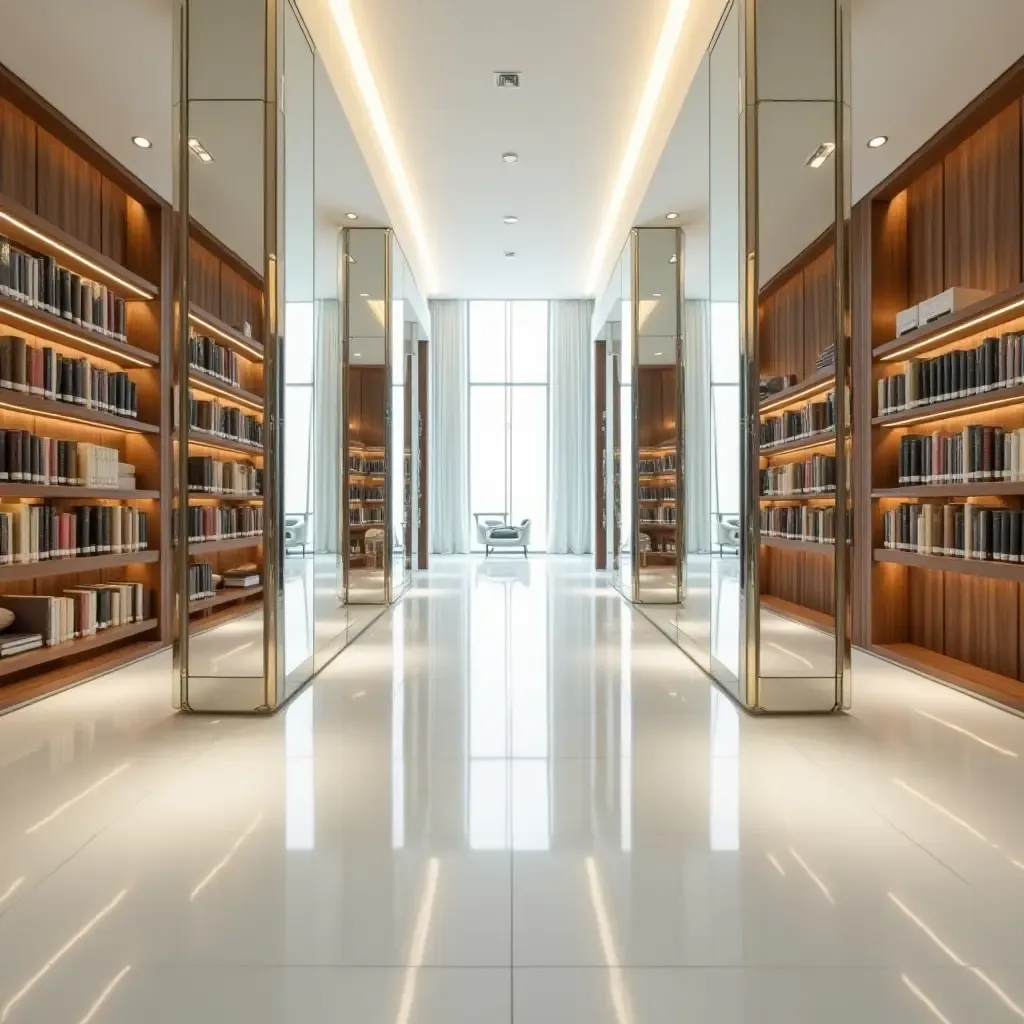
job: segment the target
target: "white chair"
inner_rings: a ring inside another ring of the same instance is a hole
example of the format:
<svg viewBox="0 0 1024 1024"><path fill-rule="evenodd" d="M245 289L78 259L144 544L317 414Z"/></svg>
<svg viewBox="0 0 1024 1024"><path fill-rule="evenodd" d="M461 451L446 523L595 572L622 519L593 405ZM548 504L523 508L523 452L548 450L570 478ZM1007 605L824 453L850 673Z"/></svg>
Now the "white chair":
<svg viewBox="0 0 1024 1024"><path fill-rule="evenodd" d="M504 513L474 513L476 524L478 541L485 546L485 557L488 557L492 550L522 548L524 557L528 557L528 547L531 542L532 521L526 518L518 525L507 524Z"/></svg>

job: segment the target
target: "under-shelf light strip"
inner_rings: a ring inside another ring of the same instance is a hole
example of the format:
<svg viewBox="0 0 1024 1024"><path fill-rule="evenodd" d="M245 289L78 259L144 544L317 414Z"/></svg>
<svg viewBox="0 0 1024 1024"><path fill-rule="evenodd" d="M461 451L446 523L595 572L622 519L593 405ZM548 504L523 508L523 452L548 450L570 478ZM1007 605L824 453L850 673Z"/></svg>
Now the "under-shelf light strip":
<svg viewBox="0 0 1024 1024"><path fill-rule="evenodd" d="M1014 395L961 406L951 410L941 410L942 403L936 403L933 407L934 411L923 413L919 416L909 419L893 417L895 422L891 425L895 427L902 427L930 420L957 418L986 409L1001 407L1021 402L1024 398L1019 395ZM889 426L882 417L879 426Z"/></svg>
<svg viewBox="0 0 1024 1024"><path fill-rule="evenodd" d="M939 333L907 346L882 357L882 361L903 360L908 354L926 346L932 346L946 338L987 322L1001 319L1007 313L1024 306L1024 298L1006 304L989 312L978 316L962 324L955 325Z"/></svg>
<svg viewBox="0 0 1024 1024"><path fill-rule="evenodd" d="M94 349L103 357L112 362L126 362L139 367L150 368L152 363L119 351L115 347L117 343L104 344L79 335L74 335L31 316L9 308L4 310L4 316L22 321L31 326L68 339L77 345L86 345Z"/></svg>
<svg viewBox="0 0 1024 1024"><path fill-rule="evenodd" d="M226 341L233 346L242 349L250 354L252 359L259 361L263 361L263 355L257 350L247 345L241 341L234 335L230 335L194 314L190 313L189 318L192 322L205 329L210 331Z"/></svg>
<svg viewBox="0 0 1024 1024"><path fill-rule="evenodd" d="M226 398L235 403L260 412L264 411L262 404L239 395L224 387L220 386L214 381L208 381L204 373L194 370L190 376L190 382L196 390L210 392Z"/></svg>
<svg viewBox="0 0 1024 1024"><path fill-rule="evenodd" d="M776 444L762 447L760 451L761 458L768 458L778 454L785 455L810 449L829 445L835 443L835 437L833 432L829 436L815 440L810 440L805 444L793 448L785 447L787 442L783 441ZM785 449L780 452L779 449Z"/></svg>
<svg viewBox="0 0 1024 1024"><path fill-rule="evenodd" d="M105 420L93 420L54 411L29 408L5 401L0 397L0 407L27 416L57 419L74 423L97 429L117 431L127 434L145 433L140 427L124 426L119 423L111 423Z"/></svg>
<svg viewBox="0 0 1024 1024"><path fill-rule="evenodd" d="M779 399L769 401L760 405L760 412L763 413L786 407L801 399L814 395L826 390L834 384L834 374L821 381L811 384Z"/></svg>
<svg viewBox="0 0 1024 1024"><path fill-rule="evenodd" d="M141 298L148 300L154 297L153 293L137 286L127 281L110 271L98 265L74 250L66 246L47 235L31 227L15 217L0 210L0 218L14 225L20 230L43 242L48 246L57 250L96 273L112 281Z"/></svg>

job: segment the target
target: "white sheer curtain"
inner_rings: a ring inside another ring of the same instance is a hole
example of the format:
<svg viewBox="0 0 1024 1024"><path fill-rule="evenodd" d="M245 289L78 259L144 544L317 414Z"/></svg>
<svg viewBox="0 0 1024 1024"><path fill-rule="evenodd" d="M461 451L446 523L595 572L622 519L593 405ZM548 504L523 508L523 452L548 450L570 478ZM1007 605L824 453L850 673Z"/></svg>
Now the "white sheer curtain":
<svg viewBox="0 0 1024 1024"><path fill-rule="evenodd" d="M586 554L592 551L594 496L593 471L593 391L591 369L593 355L590 332L593 303L589 300L556 300L549 304L549 507L549 531L547 549L550 553Z"/></svg>
<svg viewBox="0 0 1024 1024"><path fill-rule="evenodd" d="M315 307L316 355L314 383L316 402L314 425L315 464L313 509L314 549L320 552L337 552L339 539L339 483L341 431L341 411L338 399L341 355L339 309L337 300L317 300Z"/></svg>
<svg viewBox="0 0 1024 1024"><path fill-rule="evenodd" d="M687 550L697 552L708 552L711 544L711 443L710 370L709 357L711 338L709 300L699 299L685 301L683 346L685 418L684 427L685 458L684 463Z"/></svg>
<svg viewBox="0 0 1024 1024"><path fill-rule="evenodd" d="M467 305L464 300L430 300L432 335L430 342L430 437L427 441L430 479L429 486L430 544L432 552L442 554L469 552L468 509L468 362Z"/></svg>

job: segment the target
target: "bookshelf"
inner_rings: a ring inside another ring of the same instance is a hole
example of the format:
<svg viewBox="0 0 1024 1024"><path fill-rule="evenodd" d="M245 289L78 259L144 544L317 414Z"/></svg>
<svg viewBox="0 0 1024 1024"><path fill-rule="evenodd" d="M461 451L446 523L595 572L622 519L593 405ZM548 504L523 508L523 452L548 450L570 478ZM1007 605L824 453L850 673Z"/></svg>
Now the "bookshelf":
<svg viewBox="0 0 1024 1024"><path fill-rule="evenodd" d="M243 588L216 587L212 595L189 600L191 632L202 632L254 611L262 602L263 552L262 535L231 536L246 525L241 519L262 517L263 423L264 398L263 345L256 339L262 336L263 289L261 276L194 221L190 237L189 390L196 406L187 436L190 464L189 506L205 519L200 540L190 529L189 564L207 565L216 576L245 565L254 565L261 584ZM192 489L199 486L214 486L217 492ZM206 537L207 528L218 532L216 537Z"/></svg>
<svg viewBox="0 0 1024 1024"><path fill-rule="evenodd" d="M20 602L17 607L53 608L41 598L63 598L68 616L59 634L18 617L0 638L19 632L48 633L43 646L0 658L0 710L60 689L156 650L170 638L171 604L169 501L170 437L166 393L169 382L169 211L165 203L0 65L0 250L0 400L5 478L0 479L0 499L5 515L5 564L0 565L0 608L6 597ZM97 588L114 583L140 584L145 600L128 599ZM42 534L31 535L33 518Z"/></svg>
<svg viewBox="0 0 1024 1024"><path fill-rule="evenodd" d="M1024 372L999 359L1014 349L1013 335L1024 330L1022 125L1024 121L1024 63L1022 59L853 208L854 317L854 374L859 383L857 422L871 425L856 437L855 480L862 497L856 505L854 641L898 663L1024 710L1024 566L1011 527L1024 507L1024 477L1011 462L1005 438L1024 427ZM897 337L896 314L952 287L977 290L982 296L904 335ZM957 518L970 519L981 533L981 521L1007 524L1006 538L994 531L991 557L960 557L949 552L964 550ZM996 355L994 376L984 360L971 354L989 338L1010 339ZM890 378L905 373L901 403L887 400L898 388ZM899 519L897 541L885 533ZM1008 453L1005 469L998 455Z"/></svg>
<svg viewBox="0 0 1024 1024"><path fill-rule="evenodd" d="M759 374L762 380L779 378L770 389L762 389L758 410L760 426L760 521L759 594L761 606L803 623L832 630L835 607L834 578L834 544L836 432L834 422L835 372L826 355L835 340L832 232L828 230L760 290L758 305L759 337Z"/></svg>

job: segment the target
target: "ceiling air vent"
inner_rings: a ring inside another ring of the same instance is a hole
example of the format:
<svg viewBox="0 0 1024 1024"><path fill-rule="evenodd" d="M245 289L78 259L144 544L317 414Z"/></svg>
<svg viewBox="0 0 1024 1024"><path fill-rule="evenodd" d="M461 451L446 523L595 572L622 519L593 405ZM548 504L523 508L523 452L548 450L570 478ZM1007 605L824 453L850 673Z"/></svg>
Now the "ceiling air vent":
<svg viewBox="0 0 1024 1024"><path fill-rule="evenodd" d="M520 86L520 74L517 72L495 72L495 86L498 88L507 88L518 89Z"/></svg>

